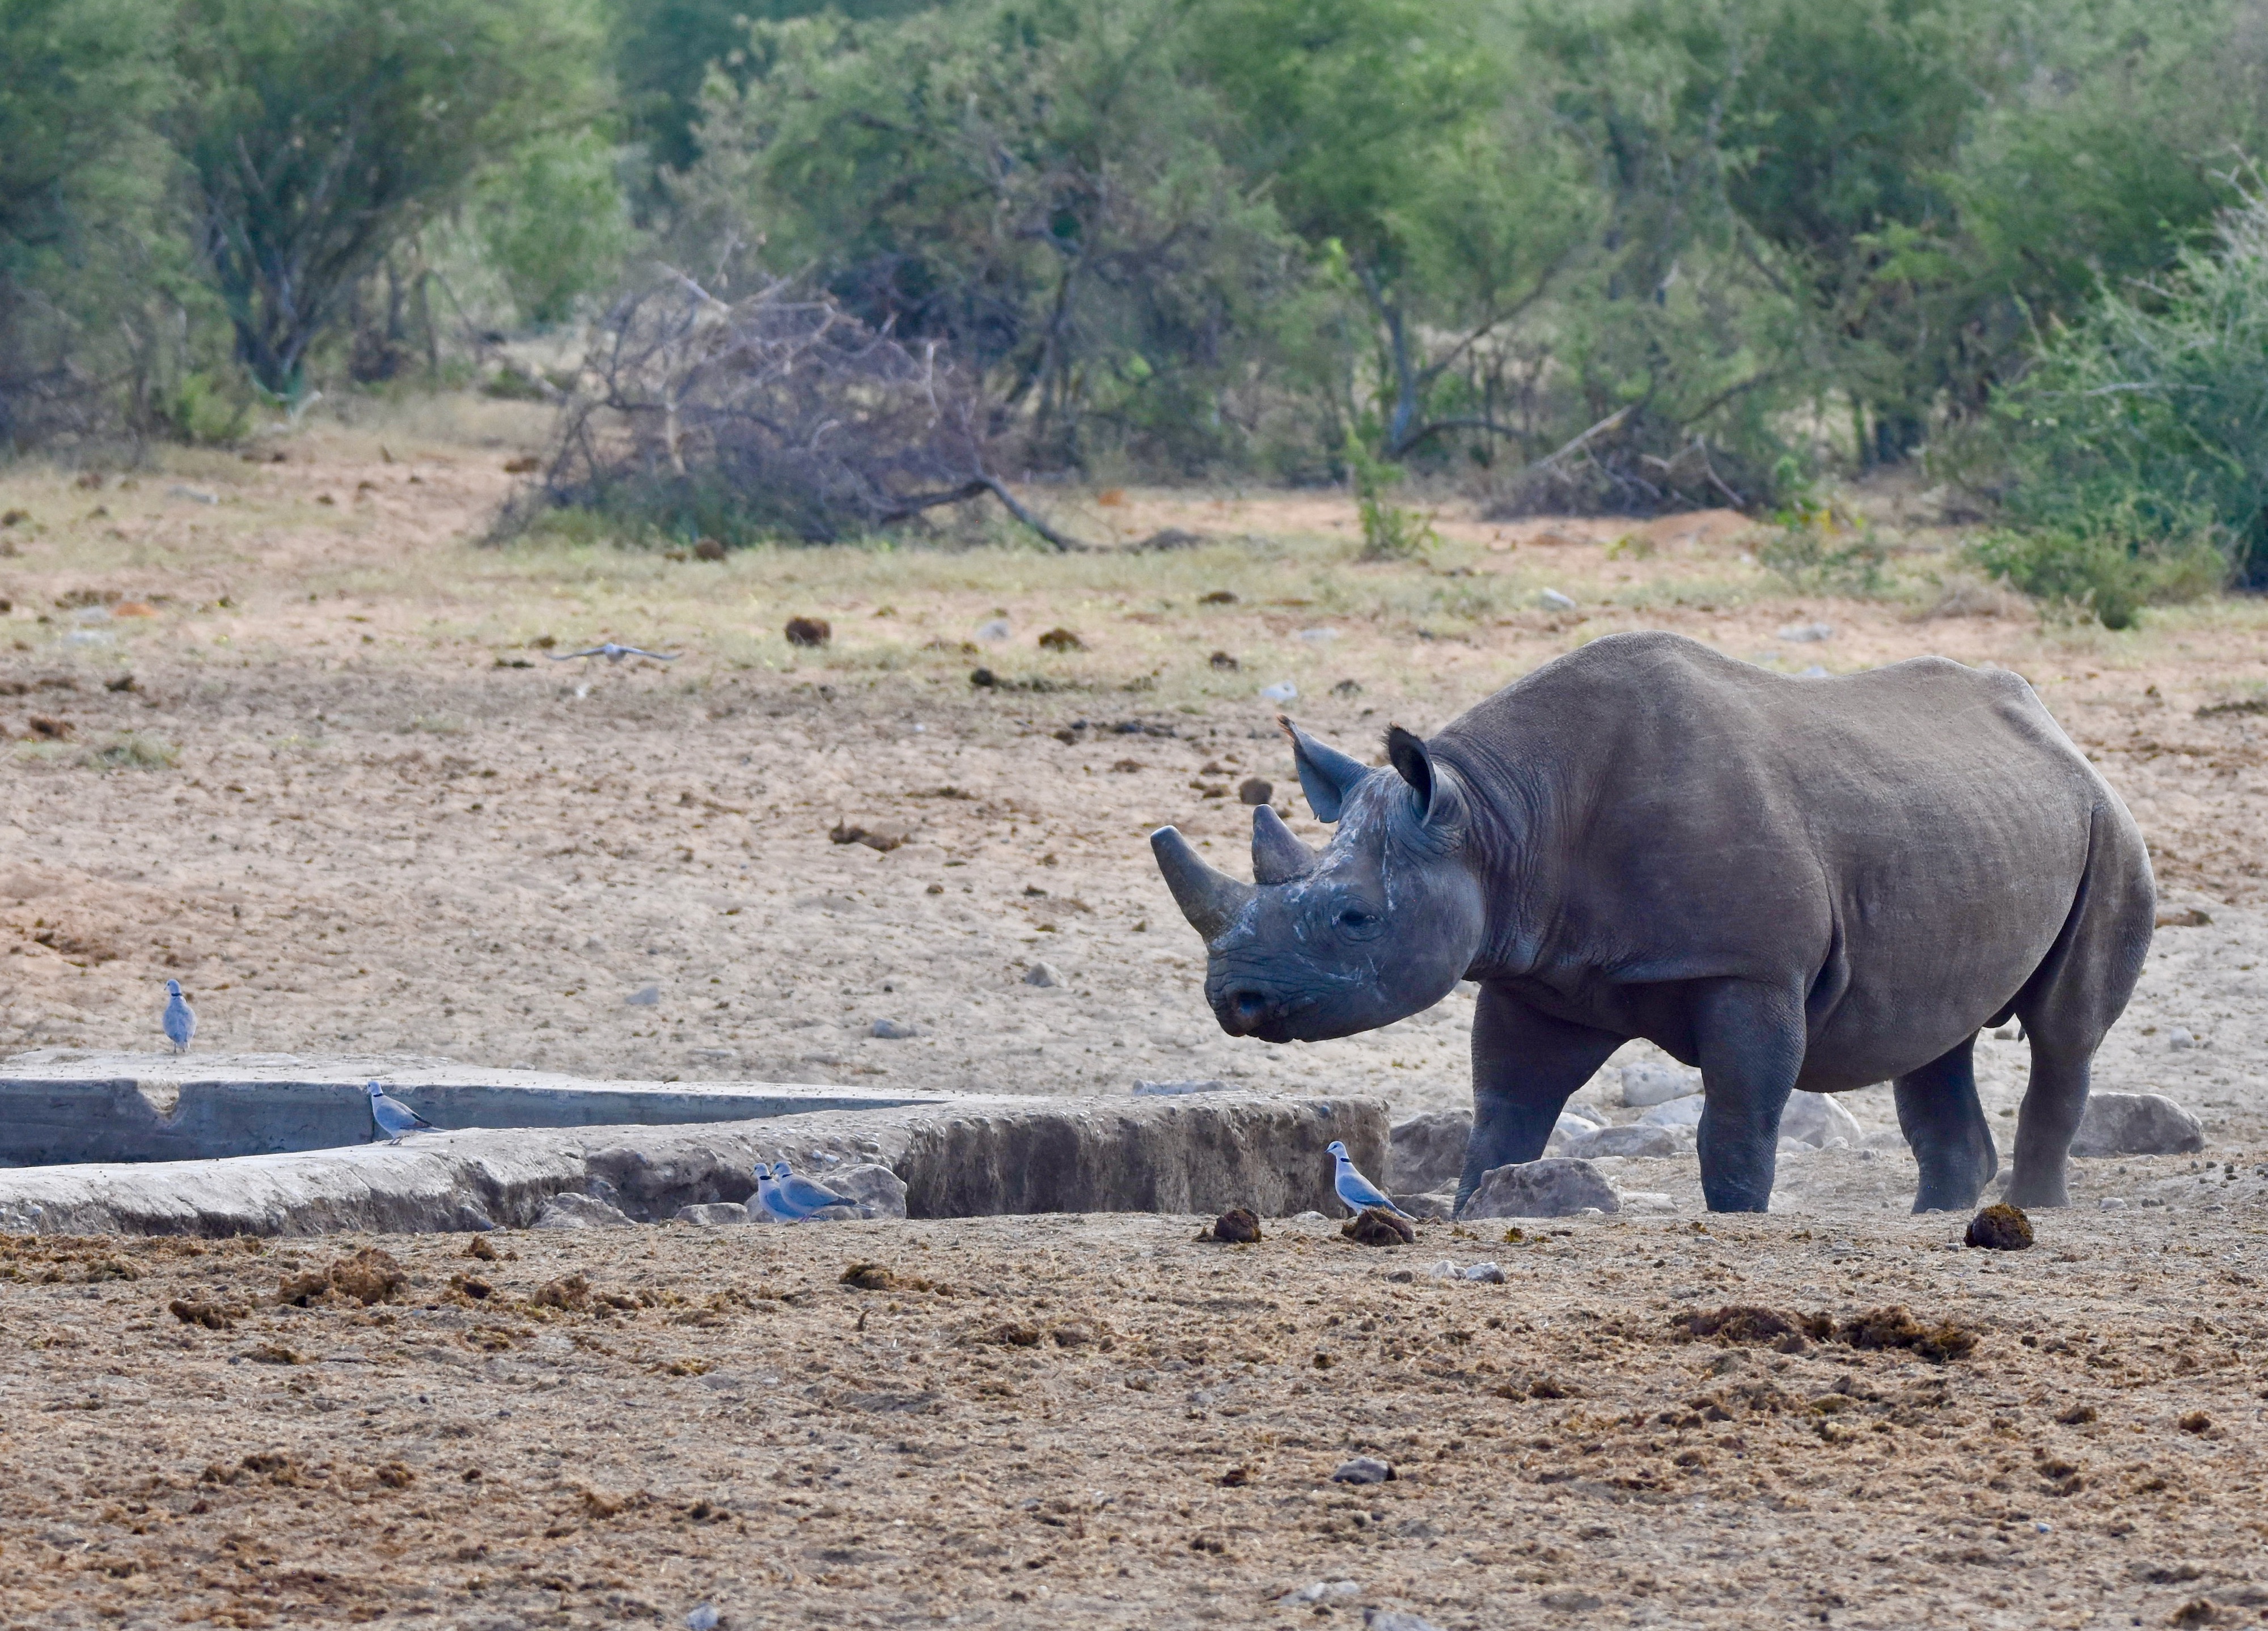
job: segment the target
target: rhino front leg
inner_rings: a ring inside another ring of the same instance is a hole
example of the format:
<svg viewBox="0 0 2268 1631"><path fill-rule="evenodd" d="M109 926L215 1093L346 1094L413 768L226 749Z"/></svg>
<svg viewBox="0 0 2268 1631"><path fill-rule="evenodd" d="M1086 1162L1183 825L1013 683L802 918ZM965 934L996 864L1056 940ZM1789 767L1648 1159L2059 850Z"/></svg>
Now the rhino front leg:
<svg viewBox="0 0 2268 1631"><path fill-rule="evenodd" d="M1767 1211L1775 1173L1780 1119L1803 1062L1808 1033L1800 995L1744 981L1709 981L1697 995L1692 1013L1698 1062L1704 1076L1705 1106L1697 1132L1697 1149L1705 1201L1712 1211Z"/></svg>
<svg viewBox="0 0 2268 1631"><path fill-rule="evenodd" d="M1472 1039L1474 1126L1455 1201L1461 1210L1487 1171L1540 1157L1567 1098L1584 1084L1625 1038L1543 1015L1496 988L1484 985L1477 1000Z"/></svg>

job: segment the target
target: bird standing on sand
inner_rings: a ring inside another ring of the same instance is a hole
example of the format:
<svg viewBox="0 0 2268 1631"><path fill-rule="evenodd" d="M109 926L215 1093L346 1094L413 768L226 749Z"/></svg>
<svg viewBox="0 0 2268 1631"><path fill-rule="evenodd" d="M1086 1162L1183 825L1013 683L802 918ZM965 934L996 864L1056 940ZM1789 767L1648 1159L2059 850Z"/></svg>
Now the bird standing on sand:
<svg viewBox="0 0 2268 1631"><path fill-rule="evenodd" d="M757 1185L755 1206L767 1218L776 1223L791 1223L799 1221L799 1216L788 1210L780 1201L777 1185L770 1169L760 1161L754 1168Z"/></svg>
<svg viewBox="0 0 2268 1631"><path fill-rule="evenodd" d="M825 1208L840 1206L857 1209L860 1203L808 1179L793 1174L787 1160L776 1162L773 1172L778 1204L799 1221Z"/></svg>
<svg viewBox="0 0 2268 1631"><path fill-rule="evenodd" d="M195 1012L183 996L178 980L168 979L166 983L168 998L162 1021L164 1032L178 1053L187 1053L197 1026Z"/></svg>
<svg viewBox="0 0 2268 1631"><path fill-rule="evenodd" d="M372 1116L379 1133L388 1135L389 1144L398 1144L403 1136L416 1131L438 1130L431 1123L404 1104L386 1094L375 1080L366 1084Z"/></svg>
<svg viewBox="0 0 2268 1631"><path fill-rule="evenodd" d="M675 660L680 654L661 654L608 641L588 650L569 653L546 653L549 660L559 661L600 657L617 665L623 658L633 656L645 658L666 663Z"/></svg>
<svg viewBox="0 0 2268 1631"><path fill-rule="evenodd" d="M1334 1140L1327 1148L1336 1163L1335 1190L1340 1199L1357 1215L1368 1209L1378 1209L1405 1218L1409 1216L1356 1168L1344 1142Z"/></svg>

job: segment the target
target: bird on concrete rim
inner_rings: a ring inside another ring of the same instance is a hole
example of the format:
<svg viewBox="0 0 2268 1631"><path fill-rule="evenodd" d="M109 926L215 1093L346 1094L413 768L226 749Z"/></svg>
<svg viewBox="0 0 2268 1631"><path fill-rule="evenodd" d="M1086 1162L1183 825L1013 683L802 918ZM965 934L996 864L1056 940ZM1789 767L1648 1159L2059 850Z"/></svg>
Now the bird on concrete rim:
<svg viewBox="0 0 2268 1631"><path fill-rule="evenodd" d="M800 1220L821 1209L836 1206L858 1208L859 1203L853 1199L838 1194L814 1181L794 1174L786 1160L783 1159L775 1164L773 1171L779 1204Z"/></svg>
<svg viewBox="0 0 2268 1631"><path fill-rule="evenodd" d="M661 654L608 641L588 650L568 653L547 653L549 661L562 661L600 657L617 665L623 658L633 656L645 658L666 663L675 661L681 654Z"/></svg>
<svg viewBox="0 0 2268 1631"><path fill-rule="evenodd" d="M1344 1142L1334 1141L1326 1148L1336 1162L1335 1189L1339 1198L1357 1215L1368 1209L1381 1209L1408 1219L1408 1215L1355 1167Z"/></svg>
<svg viewBox="0 0 2268 1631"><path fill-rule="evenodd" d="M188 1049L196 1028L196 1018L193 1010L184 997L178 980L168 979L166 983L168 998L162 1021L164 1033L173 1044L176 1052L186 1053Z"/></svg>
<svg viewBox="0 0 2268 1631"><path fill-rule="evenodd" d="M386 1094L375 1080L366 1084L373 1119L380 1134L390 1135L387 1141L390 1144L399 1144L404 1135L416 1131L439 1130L407 1106Z"/></svg>

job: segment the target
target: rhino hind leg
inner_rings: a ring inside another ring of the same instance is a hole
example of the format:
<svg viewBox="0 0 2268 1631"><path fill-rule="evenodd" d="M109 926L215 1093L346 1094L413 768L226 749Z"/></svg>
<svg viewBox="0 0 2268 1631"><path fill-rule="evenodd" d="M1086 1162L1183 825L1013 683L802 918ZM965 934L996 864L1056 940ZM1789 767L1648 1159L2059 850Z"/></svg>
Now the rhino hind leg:
<svg viewBox="0 0 2268 1631"><path fill-rule="evenodd" d="M1998 1154L1979 1101L1973 1071L1973 1035L1940 1058L1896 1079L1894 1092L1900 1127L1919 1165L1920 1178L1913 1207L1914 1213L1970 1209L1999 1170Z"/></svg>
<svg viewBox="0 0 2268 1631"><path fill-rule="evenodd" d="M2091 1061L2103 1036L2124 1009L2146 956L2154 922L2155 895L2146 849L2132 818L2114 801L2094 811L2088 866L2064 929L2014 1003L2030 1046L2031 1064L2027 1090L2021 1105L2007 1201L2027 1209L2067 1205L2066 1167L2069 1147L2084 1113L2090 1086Z"/></svg>

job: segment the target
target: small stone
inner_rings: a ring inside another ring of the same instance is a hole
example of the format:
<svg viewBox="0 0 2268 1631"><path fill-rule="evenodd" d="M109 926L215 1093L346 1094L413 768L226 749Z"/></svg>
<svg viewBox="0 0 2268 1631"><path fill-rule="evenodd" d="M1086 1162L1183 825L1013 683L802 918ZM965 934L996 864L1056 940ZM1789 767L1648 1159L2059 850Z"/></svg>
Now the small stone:
<svg viewBox="0 0 2268 1631"><path fill-rule="evenodd" d="M886 819L873 817L847 817L839 819L829 834L830 840L839 845L859 844L881 853L892 851L908 842L912 834L904 823Z"/></svg>
<svg viewBox="0 0 2268 1631"><path fill-rule="evenodd" d="M714 1631L720 1622L720 1614L713 1605L704 1603L689 1612L686 1617L687 1631Z"/></svg>
<svg viewBox="0 0 2268 1631"><path fill-rule="evenodd" d="M1800 1091L1791 1094L1782 1114L1780 1130L1782 1138L1793 1138L1813 1148L1822 1148L1832 1139L1840 1137L1851 1147L1856 1147L1865 1136L1863 1128L1848 1111L1830 1095Z"/></svg>
<svg viewBox="0 0 2268 1631"><path fill-rule="evenodd" d="M1314 627L1296 631L1295 637L1303 642L1310 643L1325 643L1338 638L1338 632L1336 628L1325 627Z"/></svg>
<svg viewBox="0 0 2268 1631"><path fill-rule="evenodd" d="M1350 1580L1329 1582L1319 1581L1285 1593L1276 1600L1278 1604L1291 1605L1311 1604L1354 1595L1360 1590L1357 1583Z"/></svg>
<svg viewBox="0 0 2268 1631"><path fill-rule="evenodd" d="M791 646L801 648L818 648L826 646L831 641L831 625L824 619L798 615L789 620L784 628L784 638Z"/></svg>
<svg viewBox="0 0 2268 1631"><path fill-rule="evenodd" d="M1464 1219L1577 1216L1587 1208L1605 1213L1620 1211L1620 1196L1612 1183L1586 1159L1547 1157L1535 1161L1498 1167L1485 1172L1461 1215Z"/></svg>
<svg viewBox="0 0 2268 1631"><path fill-rule="evenodd" d="M624 999L626 1005L645 1007L656 1006L659 1003L660 994L657 984L649 983L633 991Z"/></svg>
<svg viewBox="0 0 2268 1631"><path fill-rule="evenodd" d="M1263 699L1278 703L1287 703L1297 699L1299 693L1296 685L1289 681L1279 681L1260 687L1257 694Z"/></svg>
<svg viewBox="0 0 2268 1631"><path fill-rule="evenodd" d="M1355 1458L1341 1465L1331 1475L1330 1481L1359 1485L1374 1485L1395 1480L1396 1474L1389 1463L1377 1458L1365 1456Z"/></svg>
<svg viewBox="0 0 2268 1631"><path fill-rule="evenodd" d="M2194 1035L2185 1028L2176 1026L2170 1029L2168 1033L2167 1045L2170 1050L2178 1051L2191 1049L2198 1046Z"/></svg>
<svg viewBox="0 0 2268 1631"><path fill-rule="evenodd" d="M1785 642L1794 643L1815 643L1831 639L1837 632L1832 625L1822 622L1815 622L1808 624L1786 626L1777 631L1776 637Z"/></svg>
<svg viewBox="0 0 2268 1631"><path fill-rule="evenodd" d="M1004 642L1011 638L1012 629L1009 620L1003 617L990 620L980 625L975 632L979 640L993 643Z"/></svg>
<svg viewBox="0 0 2268 1631"><path fill-rule="evenodd" d="M1670 1130L1659 1125L1638 1124L1610 1127L1569 1139L1564 1148L1564 1154L1580 1158L1615 1157L1638 1158L1661 1158L1676 1155L1680 1142Z"/></svg>
<svg viewBox="0 0 2268 1631"><path fill-rule="evenodd" d="M1403 1611L1372 1607L1365 1609L1364 1631L1440 1631L1439 1627L1418 1615Z"/></svg>
<svg viewBox="0 0 2268 1631"><path fill-rule="evenodd" d="M1057 966L1047 961L1042 960L1033 963L1023 977L1023 984L1042 988L1056 988L1064 987L1067 983L1064 974Z"/></svg>
<svg viewBox="0 0 2268 1631"><path fill-rule="evenodd" d="M1262 1240L1259 1220L1250 1209L1240 1207L1230 1209L1219 1216L1211 1227L1210 1238L1226 1244L1252 1244Z"/></svg>
<svg viewBox="0 0 2268 1631"><path fill-rule="evenodd" d="M747 1205L733 1202L717 1202L689 1205L679 1208L674 1216L678 1221L699 1226L719 1227L746 1225L751 1221Z"/></svg>
<svg viewBox="0 0 2268 1631"><path fill-rule="evenodd" d="M1594 1593L1573 1588L1563 1588L1544 1593L1541 1599L1546 1607L1560 1613L1587 1613L1602 1606L1602 1599Z"/></svg>
<svg viewBox="0 0 2268 1631"><path fill-rule="evenodd" d="M1963 1240L1969 1247L2000 1251L2027 1250L2035 1245L2035 1233L2027 1215L2021 1209L2003 1202L1983 1208L1970 1222Z"/></svg>
<svg viewBox="0 0 2268 1631"><path fill-rule="evenodd" d="M1397 1193L1393 1197L1397 1206L1410 1217L1420 1221L1446 1222L1454 1219L1454 1191L1414 1194Z"/></svg>
<svg viewBox="0 0 2268 1631"><path fill-rule="evenodd" d="M696 541L693 553L696 559L712 563L725 561L727 553L726 547L722 541L711 537L703 537Z"/></svg>
<svg viewBox="0 0 2268 1631"><path fill-rule="evenodd" d="M1469 1266L1461 1271L1459 1277L1466 1281L1479 1283L1500 1284L1506 1283L1507 1276L1499 1265L1491 1260Z"/></svg>
<svg viewBox="0 0 2268 1631"><path fill-rule="evenodd" d="M1567 612L1576 610L1577 604L1573 599L1556 589L1546 588L1540 591L1536 597L1536 603L1541 608L1556 612Z"/></svg>
<svg viewBox="0 0 2268 1631"><path fill-rule="evenodd" d="M2113 1211L2127 1209L2130 1203L2123 1197L2112 1196L2102 1198L2098 1204L2098 1210Z"/></svg>
<svg viewBox="0 0 2268 1631"><path fill-rule="evenodd" d="M895 1040L913 1039L920 1034L918 1028L914 1025L887 1018L875 1020L870 1028L870 1035L876 1039Z"/></svg>
<svg viewBox="0 0 2268 1631"><path fill-rule="evenodd" d="M615 1206L582 1193L566 1192L550 1197L531 1227L546 1230L576 1230L598 1227L630 1226L634 1221Z"/></svg>
<svg viewBox="0 0 2268 1631"><path fill-rule="evenodd" d="M1270 804L1274 792L1272 782L1263 778L1255 776L1246 778L1238 785L1237 793L1241 803L1248 806L1256 807Z"/></svg>
<svg viewBox="0 0 2268 1631"><path fill-rule="evenodd" d="M850 1199L865 1216L901 1219L908 1216L908 1185L892 1168L878 1162L863 1162L825 1171L818 1176L827 1187ZM813 1216L830 1220L838 1215L851 1216L843 1208L828 1208Z"/></svg>
<svg viewBox="0 0 2268 1631"><path fill-rule="evenodd" d="M1643 1109L1702 1092L1703 1084L1701 1071L1672 1063L1644 1062L1622 1067L1620 1073L1621 1101L1625 1107Z"/></svg>
<svg viewBox="0 0 2268 1631"><path fill-rule="evenodd" d="M2201 1125L2195 1116L2162 1095L2101 1092L2091 1095L2070 1150L2073 1156L2100 1157L2191 1153L2202 1150L2205 1143Z"/></svg>
<svg viewBox="0 0 2268 1631"><path fill-rule="evenodd" d="M1691 1095L1670 1100L1649 1108L1642 1113L1639 1124L1668 1128L1697 1129L1705 1105L1705 1098L1700 1095Z"/></svg>
<svg viewBox="0 0 2268 1631"><path fill-rule="evenodd" d="M1176 1081L1153 1081L1138 1078L1131 1091L1135 1097L1177 1097L1230 1091L1229 1083L1217 1078Z"/></svg>
<svg viewBox="0 0 2268 1631"><path fill-rule="evenodd" d="M1361 1245L1388 1247L1416 1243L1416 1231L1410 1222L1380 1208L1367 1208L1342 1225L1342 1237Z"/></svg>

